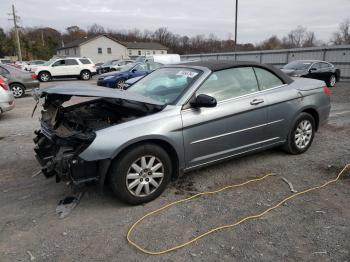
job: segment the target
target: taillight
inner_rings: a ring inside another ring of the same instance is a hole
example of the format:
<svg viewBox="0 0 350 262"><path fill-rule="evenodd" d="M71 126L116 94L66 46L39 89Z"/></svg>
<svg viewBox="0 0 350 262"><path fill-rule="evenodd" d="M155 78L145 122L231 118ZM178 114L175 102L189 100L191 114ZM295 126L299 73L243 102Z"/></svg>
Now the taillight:
<svg viewBox="0 0 350 262"><path fill-rule="evenodd" d="M5 82L0 80L0 85L4 90L8 91L9 89L6 83Z"/></svg>
<svg viewBox="0 0 350 262"><path fill-rule="evenodd" d="M324 86L323 91L326 95L330 97L332 94L329 88L327 87L325 87Z"/></svg>
<svg viewBox="0 0 350 262"><path fill-rule="evenodd" d="M31 74L31 78L33 79L37 79L37 75L35 74Z"/></svg>

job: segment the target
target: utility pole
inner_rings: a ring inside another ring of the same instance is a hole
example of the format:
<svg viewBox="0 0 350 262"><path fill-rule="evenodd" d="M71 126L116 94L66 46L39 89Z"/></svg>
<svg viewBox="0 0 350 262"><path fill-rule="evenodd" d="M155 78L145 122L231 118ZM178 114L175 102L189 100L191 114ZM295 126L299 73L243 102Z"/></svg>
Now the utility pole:
<svg viewBox="0 0 350 262"><path fill-rule="evenodd" d="M19 18L16 14L15 8L13 4L12 6L12 13L9 13L10 16L11 14L13 18L8 20L13 20L14 24L14 27L16 36L17 48L18 60L21 61L22 61L22 56L20 42L19 34L18 29L17 21Z"/></svg>
<svg viewBox="0 0 350 262"><path fill-rule="evenodd" d="M238 51L237 50L237 29L238 25L237 27L238 15L238 0L236 0L235 16L235 39L234 52Z"/></svg>

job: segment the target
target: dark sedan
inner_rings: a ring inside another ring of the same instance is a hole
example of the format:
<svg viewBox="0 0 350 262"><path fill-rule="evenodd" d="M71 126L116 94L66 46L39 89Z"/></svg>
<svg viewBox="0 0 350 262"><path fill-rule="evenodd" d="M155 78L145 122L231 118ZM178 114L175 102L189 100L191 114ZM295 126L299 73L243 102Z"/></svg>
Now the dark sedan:
<svg viewBox="0 0 350 262"><path fill-rule="evenodd" d="M127 65L123 67L120 71L107 73L100 76L99 77L97 83L98 86L102 86L112 88L124 89L126 80L137 77L144 76L148 74L154 70L162 66L162 64L151 62L153 63L132 63Z"/></svg>
<svg viewBox="0 0 350 262"><path fill-rule="evenodd" d="M315 60L298 60L289 63L282 68L282 71L288 75L294 77L303 77L321 80L325 81L328 87L333 87L340 79L340 70L338 69L332 64L328 62Z"/></svg>

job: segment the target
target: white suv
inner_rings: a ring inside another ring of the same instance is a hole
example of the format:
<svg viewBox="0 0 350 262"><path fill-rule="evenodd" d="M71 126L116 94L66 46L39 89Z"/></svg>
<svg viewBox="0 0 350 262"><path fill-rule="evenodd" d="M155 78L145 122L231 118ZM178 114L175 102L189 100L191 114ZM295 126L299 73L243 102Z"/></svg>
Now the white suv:
<svg viewBox="0 0 350 262"><path fill-rule="evenodd" d="M66 57L64 58L54 58L48 61L41 66L38 66L35 71L35 75L36 74L39 81L44 82L50 81L53 78L58 78L77 77L82 80L89 80L92 75L96 74L96 69L95 65L91 60L87 58L71 57Z"/></svg>

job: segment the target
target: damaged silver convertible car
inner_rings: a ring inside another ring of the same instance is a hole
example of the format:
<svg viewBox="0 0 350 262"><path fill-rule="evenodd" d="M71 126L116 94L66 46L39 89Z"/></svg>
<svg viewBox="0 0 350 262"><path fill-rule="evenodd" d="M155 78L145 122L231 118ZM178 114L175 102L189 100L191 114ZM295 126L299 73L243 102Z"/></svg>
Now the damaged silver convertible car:
<svg viewBox="0 0 350 262"><path fill-rule="evenodd" d="M323 81L299 78L292 79L274 67L248 62L206 62L195 62L159 68L134 84L126 91L79 84L56 86L36 92L33 97L41 98L43 105L41 120L41 128L35 132L35 152L46 177L56 176L57 181L64 180L76 184L97 180L101 186L108 184L119 198L128 203L137 204L153 200L163 192L170 180L187 171L233 157L280 145L288 152L294 154L304 153L310 146L319 127L327 121L330 110L330 93ZM66 105L72 97L90 97L83 102Z"/></svg>

